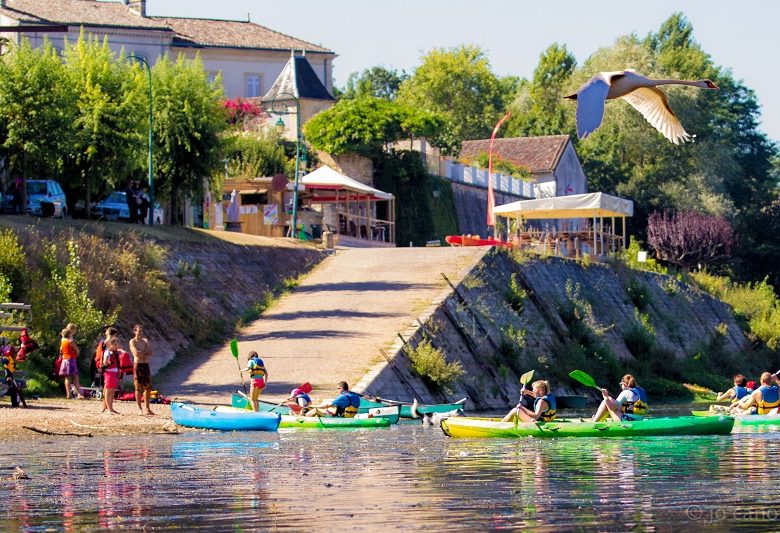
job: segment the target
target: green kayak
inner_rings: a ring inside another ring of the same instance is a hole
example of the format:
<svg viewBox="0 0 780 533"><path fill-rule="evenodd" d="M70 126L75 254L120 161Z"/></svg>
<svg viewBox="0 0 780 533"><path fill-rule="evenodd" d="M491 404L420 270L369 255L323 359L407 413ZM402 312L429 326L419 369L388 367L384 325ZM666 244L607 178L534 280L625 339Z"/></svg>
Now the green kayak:
<svg viewBox="0 0 780 533"><path fill-rule="evenodd" d="M780 415L733 415L736 425L767 425L780 424ZM693 416L700 417L704 417L713 416L718 414L711 411L704 410L692 411Z"/></svg>
<svg viewBox="0 0 780 533"><path fill-rule="evenodd" d="M481 438L508 438L531 437L547 438L562 437L610 437L696 435L723 435L731 433L735 420L728 416L719 416L699 417L691 416L683 417L657 418L618 422L610 421L601 422L558 420L546 423L526 423L502 422L498 419L451 417L442 421L441 426L445 434L452 437Z"/></svg>
<svg viewBox="0 0 780 533"><path fill-rule="evenodd" d="M313 417L282 415L279 425L279 429L288 428L331 429L366 428L382 428L389 427L392 423L390 419L385 417L369 417L353 418L331 417ZM247 409L228 406L218 406L214 411L221 412L237 412L248 413ZM267 416L267 412L263 415Z"/></svg>
<svg viewBox="0 0 780 533"><path fill-rule="evenodd" d="M369 407L363 408L362 403L357 414L365 414L375 418L380 417L389 419L391 424L397 424L401 416L402 407L395 405L391 406L378 403L376 407ZM270 412L285 415L290 414L290 409L286 406L275 403L259 400L259 408L260 412ZM249 409L247 399L240 395L234 393L231 398L231 406L236 408L245 409Z"/></svg>

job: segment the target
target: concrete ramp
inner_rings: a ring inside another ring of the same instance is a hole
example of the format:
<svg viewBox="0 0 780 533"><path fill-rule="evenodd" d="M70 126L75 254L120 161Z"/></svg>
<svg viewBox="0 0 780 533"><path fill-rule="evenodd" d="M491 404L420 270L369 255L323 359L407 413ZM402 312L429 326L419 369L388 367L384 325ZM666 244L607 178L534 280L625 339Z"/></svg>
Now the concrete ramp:
<svg viewBox="0 0 780 533"><path fill-rule="evenodd" d="M296 386L308 380L315 388L314 397L329 398L335 396L338 381L347 380L352 386L383 358L379 349L387 349L397 340L397 332L407 330L419 315L427 313L451 291L440 275L444 273L456 284L479 262L489 248L483 247L428 248L354 249L339 250L316 267L294 291L285 296L257 320L241 330L238 335L240 354L238 362L243 366L249 351L258 351L265 363L271 377L263 396L279 402ZM219 404L229 401L229 394L241 386L237 363L226 346L180 362L180 367L166 372L165 383L159 386L166 394L204 404Z"/></svg>

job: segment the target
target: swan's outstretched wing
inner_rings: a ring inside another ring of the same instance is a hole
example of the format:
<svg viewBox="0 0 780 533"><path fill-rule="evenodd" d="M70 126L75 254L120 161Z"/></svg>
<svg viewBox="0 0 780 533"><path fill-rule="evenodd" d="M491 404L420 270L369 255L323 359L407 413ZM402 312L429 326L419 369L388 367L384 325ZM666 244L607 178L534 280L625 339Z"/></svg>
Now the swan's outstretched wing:
<svg viewBox="0 0 780 533"><path fill-rule="evenodd" d="M689 140L690 136L685 130L669 106L665 93L656 87L641 87L622 97L641 114L645 119L665 137L671 142L675 144Z"/></svg>
<svg viewBox="0 0 780 533"><path fill-rule="evenodd" d="M576 117L578 138L582 139L585 138L599 127L602 121L604 113L605 101L609 91L609 84L605 79L600 76L595 76L580 88L577 93L577 106Z"/></svg>

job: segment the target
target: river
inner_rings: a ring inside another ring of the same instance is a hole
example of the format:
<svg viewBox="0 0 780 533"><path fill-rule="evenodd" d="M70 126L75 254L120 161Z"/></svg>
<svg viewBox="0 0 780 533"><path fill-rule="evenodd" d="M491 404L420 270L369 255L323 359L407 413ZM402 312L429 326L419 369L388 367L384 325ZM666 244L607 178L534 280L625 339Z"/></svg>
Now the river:
<svg viewBox="0 0 780 533"><path fill-rule="evenodd" d="M0 531L91 531L124 528L134 530L222 530L339 531L540 529L546 531L711 528L722 530L777 530L780 524L780 486L777 466L780 462L780 426L752 429L737 427L730 436L620 439L491 440L449 439L438 429L408 423L386 429L345 431L283 430L278 433L197 433L69 440L61 438L5 447L0 478L8 480L16 466L23 467L31 479L6 481L0 505Z"/></svg>

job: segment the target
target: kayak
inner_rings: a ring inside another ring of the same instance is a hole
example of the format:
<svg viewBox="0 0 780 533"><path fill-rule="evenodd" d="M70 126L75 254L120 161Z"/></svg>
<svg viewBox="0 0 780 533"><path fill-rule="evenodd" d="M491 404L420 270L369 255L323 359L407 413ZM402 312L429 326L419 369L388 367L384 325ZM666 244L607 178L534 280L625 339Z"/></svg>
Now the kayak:
<svg viewBox="0 0 780 533"><path fill-rule="evenodd" d="M258 431L277 431L281 420L281 415L269 413L257 413L249 411L220 412L213 410L207 410L181 403L177 402L171 404L171 414L174 422L182 426L204 429L211 429L225 431L253 430Z"/></svg>
<svg viewBox="0 0 780 533"><path fill-rule="evenodd" d="M565 408L585 408L587 404L588 397L583 395L555 395L556 406L558 409Z"/></svg>
<svg viewBox="0 0 780 533"><path fill-rule="evenodd" d="M452 246L497 246L510 247L513 245L509 242L504 241L493 239L495 238L490 237L483 239L479 237L473 237L466 235L449 235L445 237L445 241Z"/></svg>
<svg viewBox="0 0 780 533"><path fill-rule="evenodd" d="M287 428L337 429L358 428L381 428L388 427L393 424L389 418L380 416L376 417L365 415L359 415L353 418L335 417L326 416L320 417L312 417L288 415L281 415L280 429ZM215 410L218 412L252 412L245 409L228 406L218 406ZM266 414L261 412L256 414L261 415Z"/></svg>
<svg viewBox="0 0 780 533"><path fill-rule="evenodd" d="M401 408L400 413L401 418L419 418L427 414L440 413L447 413L453 411L462 411L465 405L466 397L457 402L441 404L417 404L415 408L417 415L414 417L413 408L413 403L382 399L377 399L380 401L373 401L365 398L361 398L359 412L370 409L386 406L400 405Z"/></svg>
<svg viewBox="0 0 780 533"><path fill-rule="evenodd" d="M723 415L718 416L700 417L649 418L640 420L616 422L612 421L599 422L563 420L544 423L526 423L502 422L498 419L450 417L440 423L445 434L452 437L493 438L508 438L531 437L549 438L560 437L610 437L694 435L725 435L730 433L734 425L734 418Z"/></svg>
<svg viewBox="0 0 780 533"><path fill-rule="evenodd" d="M374 418L382 417L388 419L391 424L397 424L401 416L402 406L394 406L382 404L377 404L376 406L363 408L362 404L358 410L358 414L362 414L369 415ZM261 400L259 400L259 408L260 412L274 413L282 415L290 415L290 409L285 405L281 405ZM248 401L239 394L233 394L231 398L231 406L240 409L249 409ZM336 419L342 417L332 417Z"/></svg>
<svg viewBox="0 0 780 533"><path fill-rule="evenodd" d="M735 425L765 425L780 424L780 415L731 415L735 420ZM693 416L702 417L712 416L718 414L711 411L697 411L692 411Z"/></svg>

